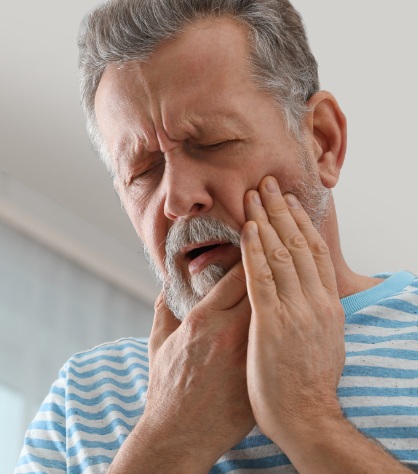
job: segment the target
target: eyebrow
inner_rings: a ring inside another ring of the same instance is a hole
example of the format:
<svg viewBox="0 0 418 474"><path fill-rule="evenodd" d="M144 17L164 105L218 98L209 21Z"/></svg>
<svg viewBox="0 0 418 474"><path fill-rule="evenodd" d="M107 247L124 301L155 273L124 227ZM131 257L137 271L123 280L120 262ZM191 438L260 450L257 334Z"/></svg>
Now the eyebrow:
<svg viewBox="0 0 418 474"><path fill-rule="evenodd" d="M193 139L201 139L220 130L225 130L230 133L244 132L248 130L248 126L236 113L228 111L219 111L205 115L197 114L182 119L184 129L188 129L187 134ZM140 156L142 157L150 152L147 146L147 139L144 133L134 133L125 132L119 140L113 150L114 160L117 163L123 160L125 164L130 164L136 162Z"/></svg>
<svg viewBox="0 0 418 474"><path fill-rule="evenodd" d="M221 128L225 128L229 131L240 131L244 132L248 130L248 126L236 113L226 112L218 112L206 116L196 115L185 120L196 130L198 137L207 134L207 129L217 130Z"/></svg>

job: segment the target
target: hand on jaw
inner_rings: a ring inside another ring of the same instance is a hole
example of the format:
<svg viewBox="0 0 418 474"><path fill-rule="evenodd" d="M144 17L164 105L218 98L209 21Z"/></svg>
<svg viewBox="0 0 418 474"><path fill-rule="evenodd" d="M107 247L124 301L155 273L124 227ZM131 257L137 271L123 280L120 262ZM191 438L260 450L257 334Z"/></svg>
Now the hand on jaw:
<svg viewBox="0 0 418 474"><path fill-rule="evenodd" d="M251 191L246 195L245 204L247 221L242 233L242 253L252 314L249 332L247 363L248 390L253 413L262 432L276 443L293 460L297 457L305 432L310 436L324 418L342 418L336 393L337 386L344 366L345 357L344 338L344 313L339 299L333 266L326 245L312 224L308 216L293 195L282 196L274 178L264 178L259 187L259 192Z"/></svg>
<svg viewBox="0 0 418 474"><path fill-rule="evenodd" d="M242 262L237 263L187 316L181 324L166 307L161 298L157 301L153 328L150 339L150 378L145 413L116 456L109 472L139 472L138 466L150 473L205 473L227 451L244 438L255 424L286 453L299 472L309 473L360 472L409 472L377 445L362 436L342 415L336 393L345 360L344 333L344 313L338 295L334 270L327 247L294 196L282 196L275 179L267 177L262 180L257 191L248 191L244 202L247 221L241 235ZM371 460L370 470L364 470L365 457ZM360 465L352 455L352 449L358 450Z"/></svg>

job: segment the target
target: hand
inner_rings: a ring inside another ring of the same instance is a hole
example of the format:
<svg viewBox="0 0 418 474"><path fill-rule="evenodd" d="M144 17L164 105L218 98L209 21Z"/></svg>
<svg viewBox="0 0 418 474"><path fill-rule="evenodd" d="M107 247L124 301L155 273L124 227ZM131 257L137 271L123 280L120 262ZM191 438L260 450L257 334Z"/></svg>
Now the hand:
<svg viewBox="0 0 418 474"><path fill-rule="evenodd" d="M141 424L149 432L157 434L160 441L158 456L164 456L164 446L171 446L176 455L187 453L194 459L194 465L207 472L221 455L245 437L255 423L248 397L246 378L246 357L250 316L250 307L246 291L246 282L242 264L240 261L189 314L180 325L159 297L156 306L154 323L150 339L150 379L145 412Z"/></svg>
<svg viewBox="0 0 418 474"><path fill-rule="evenodd" d="M294 207L288 206L274 178L267 177L260 182L259 193L251 191L246 194L245 205L247 221L242 233L243 262L247 279L247 287L252 309L247 360L247 373L249 397L255 418L261 430L277 444L290 456L296 448L302 432L315 425L319 417L342 416L336 394L336 390L344 365L345 358L344 337L344 313L339 300L334 270L327 246L313 226L309 218L293 195L286 196L289 203L292 197L296 202ZM276 191L270 192L266 186L269 182Z"/></svg>

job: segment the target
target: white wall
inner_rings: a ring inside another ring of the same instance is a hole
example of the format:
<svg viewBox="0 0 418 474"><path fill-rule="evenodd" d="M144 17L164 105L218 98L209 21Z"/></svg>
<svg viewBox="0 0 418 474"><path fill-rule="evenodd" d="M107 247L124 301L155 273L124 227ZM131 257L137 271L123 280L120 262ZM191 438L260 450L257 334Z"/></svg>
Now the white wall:
<svg viewBox="0 0 418 474"><path fill-rule="evenodd" d="M414 0L383 1L371 0L353 0L349 2L330 0L293 0L294 4L304 18L313 51L318 60L322 88L329 90L336 96L348 119L349 143L346 161L335 194L343 246L347 260L354 270L367 274L404 269L418 273L418 253L414 246L418 233L418 221L415 208L418 168L417 133L418 85L418 2Z"/></svg>

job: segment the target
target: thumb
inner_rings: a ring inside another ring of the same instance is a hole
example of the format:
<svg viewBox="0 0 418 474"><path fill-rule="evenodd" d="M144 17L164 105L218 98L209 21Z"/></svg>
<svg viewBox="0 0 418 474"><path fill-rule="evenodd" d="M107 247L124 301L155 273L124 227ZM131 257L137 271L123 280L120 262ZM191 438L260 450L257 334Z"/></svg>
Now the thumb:
<svg viewBox="0 0 418 474"><path fill-rule="evenodd" d="M153 324L149 340L149 352L151 357L156 353L166 340L181 324L179 320L177 319L166 305L164 301L163 292L161 292L156 301L154 307L154 315Z"/></svg>

